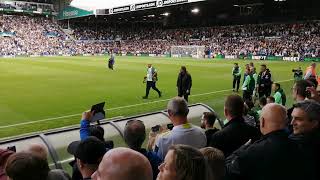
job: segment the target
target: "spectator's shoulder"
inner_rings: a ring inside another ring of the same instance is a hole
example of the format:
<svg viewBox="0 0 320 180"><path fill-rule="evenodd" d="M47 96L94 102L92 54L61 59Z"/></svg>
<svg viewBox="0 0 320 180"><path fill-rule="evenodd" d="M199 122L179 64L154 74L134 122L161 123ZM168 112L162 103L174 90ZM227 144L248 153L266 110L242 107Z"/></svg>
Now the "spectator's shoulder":
<svg viewBox="0 0 320 180"><path fill-rule="evenodd" d="M168 131L164 132L158 135L158 139L161 140L162 139L166 139L170 137L172 133L171 131Z"/></svg>

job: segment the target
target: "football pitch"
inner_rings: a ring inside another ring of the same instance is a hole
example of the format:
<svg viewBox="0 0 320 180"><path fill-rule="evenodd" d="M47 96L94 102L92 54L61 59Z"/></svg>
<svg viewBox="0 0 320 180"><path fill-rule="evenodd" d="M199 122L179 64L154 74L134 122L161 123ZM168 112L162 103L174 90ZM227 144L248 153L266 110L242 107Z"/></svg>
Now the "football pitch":
<svg viewBox="0 0 320 180"><path fill-rule="evenodd" d="M231 72L234 62L238 62L243 69L244 65L250 62L245 60L207 60L137 57L116 57L115 71L108 70L106 66L108 57L44 57L26 58L0 59L0 138L18 135L79 124L82 112L89 109L94 104L106 101L107 118L123 116L130 116L160 110L164 110L169 99L177 95L176 82L180 66L185 65L192 76L193 82L189 104L202 102L209 105L223 117L223 105L225 97L232 93L232 77ZM255 61L255 66L259 69L260 64L265 63L271 71L274 81L279 82L286 91L289 107L292 103L291 92L293 74L292 69L300 66L304 69L310 64L279 61ZM163 97L159 98L152 89L148 100L141 99L145 92L145 86L142 82L146 72L146 66L150 62L158 70L159 78L157 86L163 93Z"/></svg>

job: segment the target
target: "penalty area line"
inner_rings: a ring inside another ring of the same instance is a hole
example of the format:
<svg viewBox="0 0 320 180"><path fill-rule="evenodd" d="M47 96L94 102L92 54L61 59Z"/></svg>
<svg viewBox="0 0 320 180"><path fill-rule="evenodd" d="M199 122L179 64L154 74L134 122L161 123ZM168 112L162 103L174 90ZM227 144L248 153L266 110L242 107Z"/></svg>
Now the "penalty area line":
<svg viewBox="0 0 320 180"><path fill-rule="evenodd" d="M21 123L13 124L12 125L0 126L0 129L15 127L26 125L33 124L41 122L53 121L54 120L60 119L73 117L83 115L81 114L71 114L73 115L68 115L57 117L49 118L38 120ZM141 103L124 106L116 107L107 109L105 110L110 111L117 110L127 108L134 107L151 104L155 104L161 102L163 102L171 100L171 98L167 99L165 99L154 101ZM221 90L204 93L196 94L188 96L190 97L195 97L214 94L230 91L233 89L224 89L226 90ZM283 82L288 82L294 80L292 79L287 79L289 80L276 81L280 83Z"/></svg>

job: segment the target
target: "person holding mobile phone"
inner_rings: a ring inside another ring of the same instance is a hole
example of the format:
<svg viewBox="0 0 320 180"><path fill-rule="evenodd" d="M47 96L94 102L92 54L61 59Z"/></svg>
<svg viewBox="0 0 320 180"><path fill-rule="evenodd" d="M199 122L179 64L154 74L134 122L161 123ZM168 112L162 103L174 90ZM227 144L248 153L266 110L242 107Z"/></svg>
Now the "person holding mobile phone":
<svg viewBox="0 0 320 180"><path fill-rule="evenodd" d="M167 106L169 118L174 126L172 130L159 134L155 141L155 146L154 151L162 161L164 159L171 145L180 144L189 145L196 148L202 148L206 146L207 142L206 137L204 132L201 128L194 125L188 122L187 116L189 112L188 104L187 104L186 100L180 97L175 97L169 101Z"/></svg>
<svg viewBox="0 0 320 180"><path fill-rule="evenodd" d="M155 180L156 179L159 172L158 167L161 163L162 162L160 158L153 151L149 151L141 147L144 142L146 137L146 130L145 126L142 121L136 120L131 120L126 123L124 131L124 139L129 148L130 148L144 155L149 161L151 165L153 172L153 179ZM152 132L155 133L159 132L161 127L162 126L158 125L151 128Z"/></svg>

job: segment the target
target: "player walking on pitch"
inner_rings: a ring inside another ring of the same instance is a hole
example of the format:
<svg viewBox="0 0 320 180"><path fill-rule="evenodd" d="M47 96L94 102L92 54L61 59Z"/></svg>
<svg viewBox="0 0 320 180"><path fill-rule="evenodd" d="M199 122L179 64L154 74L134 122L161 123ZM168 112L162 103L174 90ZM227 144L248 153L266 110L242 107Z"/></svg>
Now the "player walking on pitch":
<svg viewBox="0 0 320 180"><path fill-rule="evenodd" d="M156 87L156 82L158 81L158 77L157 70L151 65L153 64L148 64L147 69L147 74L144 78L144 84L146 81L146 95L142 98L144 99L148 99L150 89L152 88L154 90L158 93L159 97L163 96L162 95L161 91Z"/></svg>

